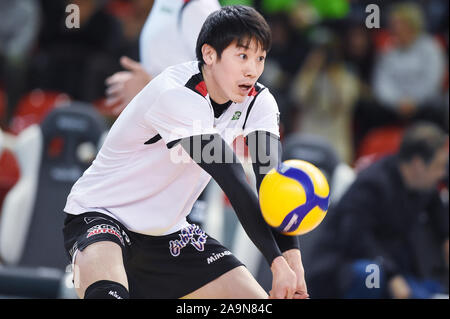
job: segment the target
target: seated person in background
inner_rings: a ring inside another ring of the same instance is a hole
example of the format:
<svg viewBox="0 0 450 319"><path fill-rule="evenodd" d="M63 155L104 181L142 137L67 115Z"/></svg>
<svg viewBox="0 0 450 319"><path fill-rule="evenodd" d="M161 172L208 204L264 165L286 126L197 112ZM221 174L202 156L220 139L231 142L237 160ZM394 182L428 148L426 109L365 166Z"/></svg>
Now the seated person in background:
<svg viewBox="0 0 450 319"><path fill-rule="evenodd" d="M394 6L389 14L389 28L393 41L393 46L379 56L375 68L373 87L375 96L382 108L379 112L387 111L386 120L396 118L403 122L417 119L430 120L442 125L444 108L442 106L442 83L445 73L446 63L443 51L437 42L424 29L425 23L421 8L417 4L409 3L402 3Z"/></svg>
<svg viewBox="0 0 450 319"><path fill-rule="evenodd" d="M427 215L431 228L443 250L443 254L437 257L442 263L448 275L449 229L448 211L440 197L437 188L438 183L444 178L448 161L448 135L433 124L417 123L406 131L398 153L384 158L360 173L354 183L344 195L337 206L334 215L339 217L334 219L337 234L334 249L338 250L344 266L336 276L342 297L351 298L430 298L437 294L448 293L439 281L433 280L420 272L420 264L427 261L417 250L420 238L418 234L423 218L423 213ZM379 278L368 278L370 274L378 275L368 265L379 270ZM372 279L377 289L369 287L367 281Z"/></svg>
<svg viewBox="0 0 450 319"><path fill-rule="evenodd" d="M353 110L359 94L359 86L357 78L354 74L348 71L343 59L340 39L331 32L326 43L320 45L308 55L304 64L297 76L292 89L292 97L297 104L300 110L296 126L297 131L321 136L327 139L335 148L339 156L345 163L349 164L353 162L353 138L351 128Z"/></svg>

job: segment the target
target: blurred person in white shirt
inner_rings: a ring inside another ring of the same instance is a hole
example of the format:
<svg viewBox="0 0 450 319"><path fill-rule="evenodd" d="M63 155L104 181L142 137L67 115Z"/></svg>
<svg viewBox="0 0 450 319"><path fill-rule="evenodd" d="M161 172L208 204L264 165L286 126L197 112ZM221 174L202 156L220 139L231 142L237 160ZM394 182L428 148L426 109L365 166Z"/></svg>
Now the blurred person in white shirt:
<svg viewBox="0 0 450 319"><path fill-rule="evenodd" d="M119 114L123 109L145 85L167 67L183 62L195 60L195 52L196 40L202 25L210 13L220 8L218 0L175 0L169 1L155 0L151 10L140 34L139 45L140 62L124 56L119 60L124 70L116 73L106 79L106 85L107 105L111 106L114 113Z"/></svg>

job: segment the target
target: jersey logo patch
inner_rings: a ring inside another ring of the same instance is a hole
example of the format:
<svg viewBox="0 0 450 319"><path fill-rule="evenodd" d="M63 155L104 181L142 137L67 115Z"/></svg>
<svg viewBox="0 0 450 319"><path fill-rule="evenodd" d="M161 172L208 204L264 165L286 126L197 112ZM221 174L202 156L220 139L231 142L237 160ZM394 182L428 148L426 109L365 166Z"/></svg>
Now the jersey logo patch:
<svg viewBox="0 0 450 319"><path fill-rule="evenodd" d="M206 234L198 225L191 225L182 229L179 235L180 239L178 240L171 240L169 243L169 250L172 256L176 257L180 255L181 250L185 247L190 243L196 250L200 251L204 251L204 245L208 236Z"/></svg>
<svg viewBox="0 0 450 319"><path fill-rule="evenodd" d="M96 225L87 230L88 235L85 237L88 238L101 234L110 234L116 236L119 240L123 247L124 246L125 246L122 234L121 234L120 230L113 226L108 224L99 224L101 225Z"/></svg>
<svg viewBox="0 0 450 319"><path fill-rule="evenodd" d="M242 113L243 112L237 111L236 111L233 116L231 120L238 120L240 117Z"/></svg>

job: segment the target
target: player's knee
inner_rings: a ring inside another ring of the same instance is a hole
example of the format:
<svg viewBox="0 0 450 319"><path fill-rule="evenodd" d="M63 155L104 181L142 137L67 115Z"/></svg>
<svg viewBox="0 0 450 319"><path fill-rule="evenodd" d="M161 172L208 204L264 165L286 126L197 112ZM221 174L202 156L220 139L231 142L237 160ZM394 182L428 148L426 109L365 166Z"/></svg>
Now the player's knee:
<svg viewBox="0 0 450 319"><path fill-rule="evenodd" d="M84 295L84 299L129 299L129 293L127 289L121 284L117 282L106 280L101 280L93 283L88 287L87 287Z"/></svg>
<svg viewBox="0 0 450 319"><path fill-rule="evenodd" d="M123 264L122 255L120 247L113 243L103 242L99 242L88 246L83 251L79 251L76 256L74 262L74 278L73 278L76 290L79 297L82 298L86 296L88 289L94 283L103 281L116 282L124 287L128 287L127 276Z"/></svg>

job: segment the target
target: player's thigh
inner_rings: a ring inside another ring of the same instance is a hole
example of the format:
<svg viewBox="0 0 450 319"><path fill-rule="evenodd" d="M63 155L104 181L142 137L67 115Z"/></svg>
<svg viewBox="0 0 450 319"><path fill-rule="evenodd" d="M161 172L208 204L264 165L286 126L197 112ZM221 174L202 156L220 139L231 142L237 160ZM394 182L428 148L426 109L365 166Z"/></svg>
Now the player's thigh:
<svg viewBox="0 0 450 319"><path fill-rule="evenodd" d="M109 241L100 241L95 243L91 244L81 251L78 251L75 257L74 266L74 280L76 291L80 298L84 297L85 290L93 283L100 280L107 280L117 282L121 284L128 289L128 284L126 272L124 266L121 247L116 243Z"/></svg>
<svg viewBox="0 0 450 319"><path fill-rule="evenodd" d="M269 297L264 290L258 283L245 266L239 266L229 271L212 281L191 293L183 297L183 299L261 299L265 299Z"/></svg>

